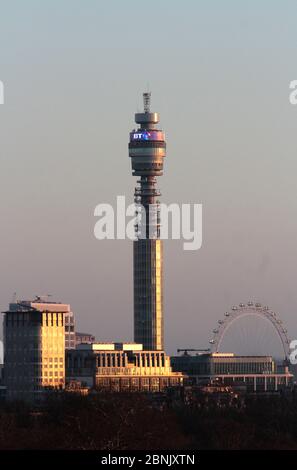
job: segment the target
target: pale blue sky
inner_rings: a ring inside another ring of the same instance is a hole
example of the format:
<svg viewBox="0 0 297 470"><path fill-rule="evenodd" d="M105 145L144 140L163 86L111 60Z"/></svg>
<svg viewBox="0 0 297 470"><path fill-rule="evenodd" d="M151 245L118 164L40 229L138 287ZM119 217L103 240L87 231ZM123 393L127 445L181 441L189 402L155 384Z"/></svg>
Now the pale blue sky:
<svg viewBox="0 0 297 470"><path fill-rule="evenodd" d="M132 178L127 150L128 134L134 126L134 112L141 107L141 94L148 84L152 92L152 107L160 113L168 144L165 173L159 182L164 202L201 202L204 208L204 236L202 249L197 252L183 252L181 242L167 242L165 248L165 310L167 351L172 353L176 347L206 347L211 331L226 309L236 303L256 299L272 307L286 322L291 338L297 338L297 296L296 291L297 265L296 138L297 108L289 104L289 82L297 78L296 56L297 48L296 1L152 1L148 3L132 1L12 1L0 4L0 78L5 84L5 105L0 106L0 238L0 307L4 311L16 290L19 298L50 293L58 300L71 303L80 329L93 332L100 340L132 339L132 247L129 241L98 241L93 237L94 207L101 202L114 202L118 193L132 199L135 182Z"/></svg>

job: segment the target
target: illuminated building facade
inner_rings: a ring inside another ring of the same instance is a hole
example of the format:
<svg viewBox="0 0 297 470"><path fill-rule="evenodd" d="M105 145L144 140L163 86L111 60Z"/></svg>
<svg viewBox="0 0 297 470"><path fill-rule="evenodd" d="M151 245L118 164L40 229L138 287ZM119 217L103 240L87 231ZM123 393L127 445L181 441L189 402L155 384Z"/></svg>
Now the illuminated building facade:
<svg viewBox="0 0 297 470"><path fill-rule="evenodd" d="M144 351L141 344L131 343L94 343L77 346L77 350L68 350L66 356L66 368L67 382L77 381L91 389L119 392L128 391L157 392L162 391L166 388L182 385L183 381L183 374L179 372L173 372L170 363L170 358L166 355L164 351Z"/></svg>
<svg viewBox="0 0 297 470"><path fill-rule="evenodd" d="M156 177L163 175L163 160L166 154L166 146L164 132L155 128L159 120L159 114L150 111L150 93L144 93L144 113L135 113L135 121L140 127L130 133L129 154L131 160L133 176L139 177L138 185L135 189L135 202L139 217L136 227L136 239L133 244L134 270L134 342L143 344L145 350L164 350L163 322L163 248L160 236L160 217L159 200L160 192L156 187Z"/></svg>
<svg viewBox="0 0 297 470"><path fill-rule="evenodd" d="M65 384L65 313L71 309L67 304L22 301L10 304L9 311L4 312L4 380L8 400L23 400L37 403L42 400L46 391L57 389L63 389Z"/></svg>

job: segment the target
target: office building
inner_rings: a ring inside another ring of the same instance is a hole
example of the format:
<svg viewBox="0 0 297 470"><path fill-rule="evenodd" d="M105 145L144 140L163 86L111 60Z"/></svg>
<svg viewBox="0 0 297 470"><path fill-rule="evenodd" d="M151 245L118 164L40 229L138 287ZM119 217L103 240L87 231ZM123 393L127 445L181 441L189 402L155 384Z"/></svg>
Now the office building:
<svg viewBox="0 0 297 470"><path fill-rule="evenodd" d="M39 300L35 301L21 301L10 304L9 310L4 313L4 381L6 388L6 395L8 400L23 400L37 403L43 400L47 391L63 389L65 384L65 313L69 311L69 306L65 304L43 302Z"/></svg>
<svg viewBox="0 0 297 470"><path fill-rule="evenodd" d="M67 382L73 383L75 381L79 382L82 387L89 387L89 389L101 390L119 392L129 391L156 392L162 391L168 387L175 387L183 384L183 374L179 372L173 372L170 363L170 358L162 351L144 351L142 344L130 343L94 343L92 344L84 344L78 345L76 350L68 350L66 356L66 364Z"/></svg>
<svg viewBox="0 0 297 470"><path fill-rule="evenodd" d="M292 384L293 376L290 372L286 363L280 365L270 356L239 356L232 353L209 353L192 355L186 353L180 356L171 357L171 363L173 370L183 372L188 377L187 382L196 385L207 382L212 383L219 382L226 385L245 385L248 392L273 392L281 390Z"/></svg>

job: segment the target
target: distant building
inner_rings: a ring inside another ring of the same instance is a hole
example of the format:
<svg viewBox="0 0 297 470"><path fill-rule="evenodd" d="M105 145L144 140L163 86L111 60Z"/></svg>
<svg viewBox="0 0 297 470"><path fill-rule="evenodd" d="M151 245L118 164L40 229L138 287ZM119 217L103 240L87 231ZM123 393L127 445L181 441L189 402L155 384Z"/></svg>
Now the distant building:
<svg viewBox="0 0 297 470"><path fill-rule="evenodd" d="M74 313L70 310L70 306L68 305L69 309L65 313L65 349L74 349L76 346L76 339L75 324L75 320Z"/></svg>
<svg viewBox="0 0 297 470"><path fill-rule="evenodd" d="M226 385L243 384L249 392L269 392L278 391L292 384L293 376L290 372L287 365L279 366L271 356L237 356L233 353L212 353L192 355L187 353L180 356L171 357L171 363L173 370L182 372L188 376L192 384L197 385L204 382L219 382Z"/></svg>
<svg viewBox="0 0 297 470"><path fill-rule="evenodd" d="M95 336L89 333L86 333L76 332L75 336L76 340L76 346L80 344L88 344L95 343Z"/></svg>
<svg viewBox="0 0 297 470"><path fill-rule="evenodd" d="M33 301L21 301L11 304L8 311L4 313L4 382L6 386L6 395L8 400L22 400L36 402L42 400L45 391L64 388L65 382L65 314L70 311L69 305L51 302Z"/></svg>
<svg viewBox="0 0 297 470"><path fill-rule="evenodd" d="M183 383L183 374L178 372L173 372L170 363L170 358L162 351L142 351L142 344L130 343L95 343L93 344L84 344L78 345L76 350L68 350L66 354L66 371L67 383L75 380L86 386L97 390L122 391L137 391L158 392L163 390L168 387L178 386Z"/></svg>

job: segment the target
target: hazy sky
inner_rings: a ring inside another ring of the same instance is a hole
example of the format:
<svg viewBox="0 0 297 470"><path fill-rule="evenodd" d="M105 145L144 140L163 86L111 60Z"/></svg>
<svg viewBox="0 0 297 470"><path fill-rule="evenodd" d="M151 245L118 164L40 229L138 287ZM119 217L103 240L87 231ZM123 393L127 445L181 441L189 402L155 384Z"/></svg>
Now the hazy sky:
<svg viewBox="0 0 297 470"><path fill-rule="evenodd" d="M289 104L289 82L297 78L296 56L297 50L297 1L165 1L99 1L85 0L11 1L0 3L0 77L5 87L5 104L0 106L0 221L0 308L6 309L15 291L19 299L50 293L54 298L72 304L79 330L93 332L99 340L131 340L133 315L132 290L132 243L128 241L99 241L94 238L94 207L101 202L114 203L117 195L125 195L132 203L135 180L131 175L127 146L129 132L134 126L134 112L142 106L142 91L149 87L152 92L152 108L160 113L168 147L164 175L159 181L163 202L203 203L203 247L197 252L183 251L182 241L165 242L165 298L166 349L170 354L178 347L205 347L218 320L232 305L252 299L268 305L278 313L287 325L291 338L297 338L297 262L296 137L297 107Z"/></svg>

